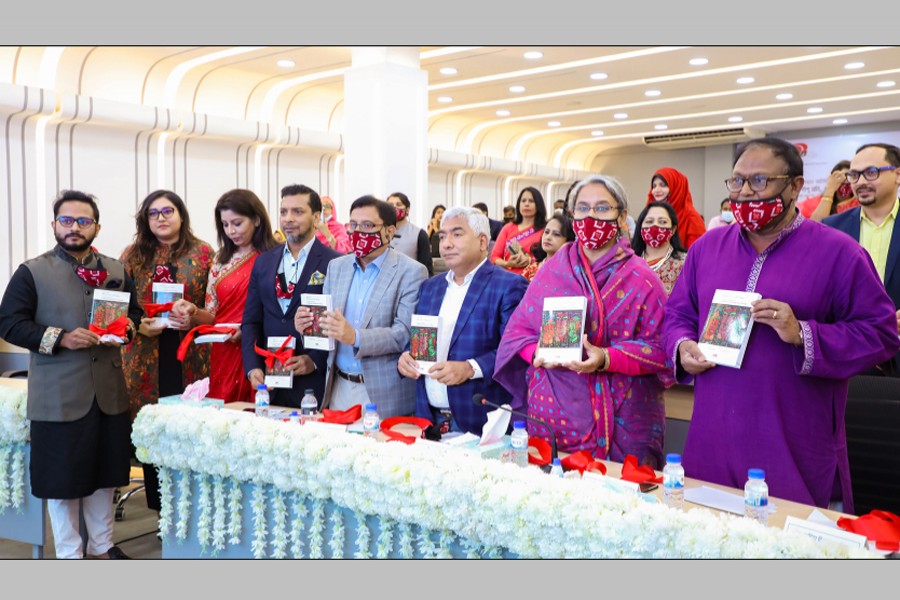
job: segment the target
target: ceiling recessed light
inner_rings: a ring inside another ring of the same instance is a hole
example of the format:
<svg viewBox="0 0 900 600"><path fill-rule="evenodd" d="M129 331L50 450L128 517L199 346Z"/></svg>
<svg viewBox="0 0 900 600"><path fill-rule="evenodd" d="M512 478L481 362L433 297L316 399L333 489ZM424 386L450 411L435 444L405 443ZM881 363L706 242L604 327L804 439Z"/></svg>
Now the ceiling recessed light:
<svg viewBox="0 0 900 600"><path fill-rule="evenodd" d="M895 81L887 80L885 81L881 81L876 84L878 88L887 88L892 87L896 85Z"/></svg>
<svg viewBox="0 0 900 600"><path fill-rule="evenodd" d="M791 93L781 93L776 95L776 99L779 100L789 100L793 98L793 94Z"/></svg>
<svg viewBox="0 0 900 600"><path fill-rule="evenodd" d="M708 59L700 57L690 59L689 64L693 66L702 66L708 64Z"/></svg>
<svg viewBox="0 0 900 600"><path fill-rule="evenodd" d="M561 124L561 122L559 121L550 121L546 124L550 127L559 127Z"/></svg>
<svg viewBox="0 0 900 600"><path fill-rule="evenodd" d="M459 72L456 68L451 67L444 67L440 69L440 73L443 75L448 75L446 76L455 75Z"/></svg>
<svg viewBox="0 0 900 600"><path fill-rule="evenodd" d="M525 91L525 87L520 85L509 86L509 91L513 93L521 93Z"/></svg>
<svg viewBox="0 0 900 600"><path fill-rule="evenodd" d="M442 103L450 103L453 101L452 97L446 96L442 96L437 98L437 102Z"/></svg>
<svg viewBox="0 0 900 600"><path fill-rule="evenodd" d="M592 132L591 130L591 135L597 137L604 135L604 132L601 130L593 130Z"/></svg>
<svg viewBox="0 0 900 600"><path fill-rule="evenodd" d="M863 68L866 64L862 62L852 62L844 65L844 68L848 70L854 70Z"/></svg>
<svg viewBox="0 0 900 600"><path fill-rule="evenodd" d="M665 124L656 124L654 127L655 130L665 130L669 127Z"/></svg>
<svg viewBox="0 0 900 600"><path fill-rule="evenodd" d="M728 118L728 121L732 123L738 123L743 121L743 117L739 116L733 116Z"/></svg>
<svg viewBox="0 0 900 600"><path fill-rule="evenodd" d="M661 91L659 90L648 90L643 93L647 97L657 97L661 95Z"/></svg>
<svg viewBox="0 0 900 600"><path fill-rule="evenodd" d="M823 108L821 107L811 107L807 109L807 113L812 114L817 114L823 112Z"/></svg>
<svg viewBox="0 0 900 600"><path fill-rule="evenodd" d="M296 65L295 61L288 59L281 59L276 62L277 66L284 68L291 68L295 66Z"/></svg>
<svg viewBox="0 0 900 600"><path fill-rule="evenodd" d="M833 124L838 125L842 125L848 123L848 120L844 118L833 119Z"/></svg>
<svg viewBox="0 0 900 600"><path fill-rule="evenodd" d="M500 117L505 117L510 116L511 112L509 110L501 109L502 110L497 110L495 114Z"/></svg>
<svg viewBox="0 0 900 600"><path fill-rule="evenodd" d="M627 113L616 113L612 116L616 119L620 119L620 120L629 118Z"/></svg>
<svg viewBox="0 0 900 600"><path fill-rule="evenodd" d="M543 57L543 53L539 51L526 51L523 56L527 59L532 60L534 60L539 59Z"/></svg>
<svg viewBox="0 0 900 600"><path fill-rule="evenodd" d="M604 80L608 78L608 74L603 72L595 72L590 75L590 79L595 80Z"/></svg>
<svg viewBox="0 0 900 600"><path fill-rule="evenodd" d="M739 84L751 84L755 82L755 78L747 76L737 78L736 82Z"/></svg>

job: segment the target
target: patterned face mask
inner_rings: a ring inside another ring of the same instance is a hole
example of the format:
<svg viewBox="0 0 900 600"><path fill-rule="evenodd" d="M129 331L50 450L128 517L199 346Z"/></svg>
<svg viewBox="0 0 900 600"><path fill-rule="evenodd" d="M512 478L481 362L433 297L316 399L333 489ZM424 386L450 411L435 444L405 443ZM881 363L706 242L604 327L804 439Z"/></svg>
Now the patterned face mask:
<svg viewBox="0 0 900 600"><path fill-rule="evenodd" d="M593 250L603 247L612 240L613 240L618 232L618 225L617 220L601 220L590 216L573 221L573 228L577 239L584 249Z"/></svg>
<svg viewBox="0 0 900 600"><path fill-rule="evenodd" d="M403 220L406 217L407 213L406 209L402 208L395 208L396 218L398 222Z"/></svg>
<svg viewBox="0 0 900 600"><path fill-rule="evenodd" d="M648 247L658 248L668 242L674 234L674 230L660 227L656 225L641 229L641 237Z"/></svg>
<svg viewBox="0 0 900 600"><path fill-rule="evenodd" d="M379 232L366 233L357 230L352 232L351 239L351 243L356 257L361 259L384 245Z"/></svg>
<svg viewBox="0 0 900 600"><path fill-rule="evenodd" d="M743 228L748 231L754 232L764 227L784 211L784 202L780 194L771 198L758 200L738 201L731 200L730 205L735 221Z"/></svg>

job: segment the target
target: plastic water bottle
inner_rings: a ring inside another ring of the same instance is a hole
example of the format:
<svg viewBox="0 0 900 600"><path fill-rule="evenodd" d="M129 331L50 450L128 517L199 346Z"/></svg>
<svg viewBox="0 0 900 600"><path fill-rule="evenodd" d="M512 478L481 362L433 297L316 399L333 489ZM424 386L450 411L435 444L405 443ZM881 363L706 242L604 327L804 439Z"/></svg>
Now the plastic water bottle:
<svg viewBox="0 0 900 600"><path fill-rule="evenodd" d="M549 475L553 477L564 478L564 470L561 464L561 460L558 458L554 458Z"/></svg>
<svg viewBox="0 0 900 600"><path fill-rule="evenodd" d="M257 391L255 395L255 415L261 417L268 417L270 403L268 390L266 384L261 384L257 386Z"/></svg>
<svg viewBox="0 0 900 600"><path fill-rule="evenodd" d="M748 470L748 480L745 485L744 504L745 516L758 521L764 525L768 525L768 487L765 481L765 471L762 469L754 469L752 468Z"/></svg>
<svg viewBox="0 0 900 600"><path fill-rule="evenodd" d="M511 435L511 442L513 463L521 467L528 467L528 435L525 421L516 421L514 424L514 429Z"/></svg>
<svg viewBox="0 0 900 600"><path fill-rule="evenodd" d="M292 411L289 416L289 419L290 423L295 424L300 424L300 416L298 412L296 411Z"/></svg>
<svg viewBox="0 0 900 600"><path fill-rule="evenodd" d="M313 416L317 411L318 405L313 389L306 389L304 395L301 400L300 409L301 407L302 421L304 423L308 420L312 420Z"/></svg>
<svg viewBox="0 0 900 600"><path fill-rule="evenodd" d="M681 455L676 453L672 453L666 455L666 464L663 471L664 502L666 506L680 510L684 510L684 479L685 475L683 467L681 464Z"/></svg>
<svg viewBox="0 0 900 600"><path fill-rule="evenodd" d="M377 406L373 403L365 405L365 411L363 417L363 435L369 437L375 437L380 428L380 418L377 412Z"/></svg>

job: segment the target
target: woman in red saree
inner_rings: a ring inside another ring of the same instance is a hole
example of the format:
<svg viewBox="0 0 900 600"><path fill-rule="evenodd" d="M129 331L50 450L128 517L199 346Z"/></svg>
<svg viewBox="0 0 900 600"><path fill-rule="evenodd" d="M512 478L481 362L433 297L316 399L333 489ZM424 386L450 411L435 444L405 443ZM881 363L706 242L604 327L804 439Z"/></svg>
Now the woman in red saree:
<svg viewBox="0 0 900 600"><path fill-rule="evenodd" d="M521 274L528 265L535 260L530 250L535 243L540 242L547 219L547 210L542 194L536 188L526 187L520 193L516 203L516 215L514 220L503 227L499 234L490 257L492 263L514 273Z"/></svg>
<svg viewBox="0 0 900 600"><path fill-rule="evenodd" d="M215 208L216 228L220 245L215 264L210 269L204 309L185 300L179 301L173 308L173 313L185 315L193 326L204 324L241 324L251 271L258 254L276 246L266 209L258 197L250 190L235 189L225 193L219 200ZM226 403L239 401L250 402L252 394L251 386L243 368L240 339L240 328L225 342L211 344L209 397L223 399Z"/></svg>

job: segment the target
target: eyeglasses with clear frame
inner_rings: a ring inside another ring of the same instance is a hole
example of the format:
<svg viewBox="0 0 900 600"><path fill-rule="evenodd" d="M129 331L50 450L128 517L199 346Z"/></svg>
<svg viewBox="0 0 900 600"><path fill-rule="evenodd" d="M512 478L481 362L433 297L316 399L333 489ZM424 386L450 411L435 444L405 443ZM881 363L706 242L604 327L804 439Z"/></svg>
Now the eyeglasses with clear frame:
<svg viewBox="0 0 900 600"><path fill-rule="evenodd" d="M743 188L745 183L749 184L751 190L758 192L765 190L770 180L781 179L792 179L793 177L789 175L770 176L762 175L753 175L747 178L738 176L729 178L725 180L726 189L730 192L735 193L740 192Z"/></svg>
<svg viewBox="0 0 900 600"><path fill-rule="evenodd" d="M152 220L157 219L161 217L166 220L173 215L176 209L170 206L168 206L161 209L148 209L147 214L148 218Z"/></svg>
<svg viewBox="0 0 900 600"><path fill-rule="evenodd" d="M62 226L66 228L71 228L76 222L80 228L87 228L93 226L98 222L95 219L87 217L81 217L77 218L68 216L58 216L55 220Z"/></svg>
<svg viewBox="0 0 900 600"><path fill-rule="evenodd" d="M872 166L861 171L851 170L846 173L845 177L849 183L857 183L859 180L861 175L868 181L873 181L879 178L883 171L891 171L897 169L897 167L893 166L876 167Z"/></svg>
<svg viewBox="0 0 900 600"><path fill-rule="evenodd" d="M599 204L592 207L588 205L579 203L575 205L573 211L576 219L582 219L586 217L590 214L594 214L596 218L598 218L602 220L607 218L612 212L617 210L617 207L606 204Z"/></svg>

